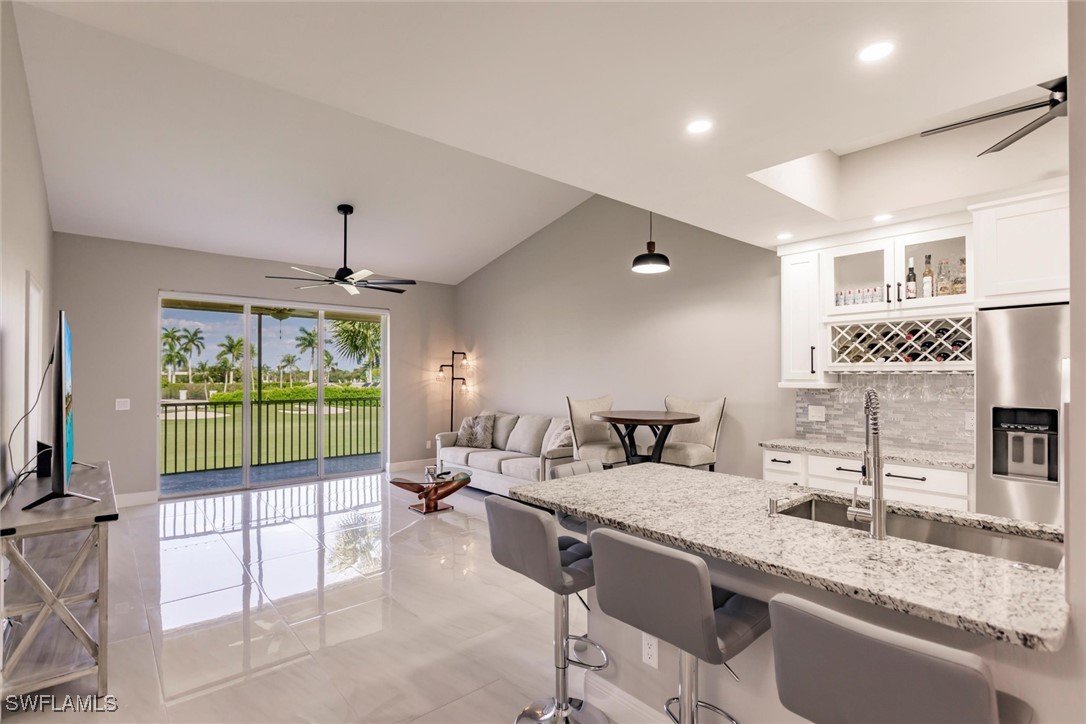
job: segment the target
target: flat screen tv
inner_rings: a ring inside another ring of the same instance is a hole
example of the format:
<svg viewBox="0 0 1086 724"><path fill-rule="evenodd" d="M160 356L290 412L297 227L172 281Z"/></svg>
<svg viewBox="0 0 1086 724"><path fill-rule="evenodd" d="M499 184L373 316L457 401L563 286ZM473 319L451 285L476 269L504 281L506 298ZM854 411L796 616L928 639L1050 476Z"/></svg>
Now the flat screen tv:
<svg viewBox="0 0 1086 724"><path fill-rule="evenodd" d="M60 310L53 356L53 437L50 458L51 490L45 495L22 509L29 510L53 499L73 497L96 501L93 497L71 492L70 488L74 458L74 432L72 366L72 336L66 313ZM44 456L39 454L39 464Z"/></svg>

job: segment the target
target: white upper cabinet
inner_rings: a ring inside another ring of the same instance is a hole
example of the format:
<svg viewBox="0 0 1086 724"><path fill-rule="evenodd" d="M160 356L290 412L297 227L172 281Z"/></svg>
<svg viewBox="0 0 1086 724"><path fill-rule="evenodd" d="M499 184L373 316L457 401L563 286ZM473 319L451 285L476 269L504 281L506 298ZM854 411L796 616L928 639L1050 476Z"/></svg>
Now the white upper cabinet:
<svg viewBox="0 0 1086 724"><path fill-rule="evenodd" d="M1033 195L970 207L974 217L974 232L978 249L977 290L977 307L1067 301L1069 292L1069 196L1066 190Z"/></svg>
<svg viewBox="0 0 1086 724"><path fill-rule="evenodd" d="M819 251L781 256L782 326L782 386L821 386L825 385L824 373L826 354L820 335L822 313L819 302L820 284Z"/></svg>
<svg viewBox="0 0 1086 724"><path fill-rule="evenodd" d="M828 248L822 251L822 300L827 316L857 315L876 317L936 308L956 307L971 304L973 283L972 256L969 225L958 225ZM911 260L915 277L915 293L911 297L908 273ZM928 286L924 281L926 262L930 258L932 274Z"/></svg>

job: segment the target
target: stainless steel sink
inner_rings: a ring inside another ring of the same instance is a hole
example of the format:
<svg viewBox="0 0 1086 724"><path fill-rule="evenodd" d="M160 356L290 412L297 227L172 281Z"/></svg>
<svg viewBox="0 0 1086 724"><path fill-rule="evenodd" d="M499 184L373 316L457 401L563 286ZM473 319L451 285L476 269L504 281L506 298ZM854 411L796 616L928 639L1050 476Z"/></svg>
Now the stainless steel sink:
<svg viewBox="0 0 1086 724"><path fill-rule="evenodd" d="M1063 545L1059 542L985 530L949 523L908 516L893 512L887 512L887 535L948 548L977 553L1048 568L1058 568L1064 556ZM782 515L866 531L868 524L849 521L845 515L849 504L816 498L777 512Z"/></svg>

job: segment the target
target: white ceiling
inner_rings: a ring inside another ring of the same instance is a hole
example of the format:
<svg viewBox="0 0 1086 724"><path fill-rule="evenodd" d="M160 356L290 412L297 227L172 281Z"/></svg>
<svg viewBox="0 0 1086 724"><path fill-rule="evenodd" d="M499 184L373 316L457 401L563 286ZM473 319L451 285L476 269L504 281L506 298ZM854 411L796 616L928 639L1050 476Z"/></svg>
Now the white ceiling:
<svg viewBox="0 0 1086 724"><path fill-rule="evenodd" d="M385 213L400 223L455 194L462 216L442 215L437 235L413 248L439 257L443 275L413 271L420 258L389 258L386 270L455 282L584 198L583 188L761 246L775 246L777 231L789 228L798 240L868 225L870 214L900 209L892 183L870 209L852 203L853 218L834 220L747 177L752 172L827 149L854 151L906 135L972 107L1066 73L1066 6L1064 2L820 3L142 3L49 3L18 15L54 212L66 222L110 227L110 235L176 244L198 236L223 251L253 255L254 242L299 259L298 238L312 245L319 214L355 191L361 212ZM1022 169L1016 183L1037 181L1030 148L1059 142L1067 124L1059 120L1002 153L976 160L976 145L963 140L946 147L983 178L989 165ZM367 160L379 146L382 172L417 164L462 177L452 185L400 169L387 194ZM862 65L855 56L860 47L883 38L897 43L896 53L877 65ZM560 182L555 184L405 135L390 126ZM700 138L684 133L685 122L700 115L714 118L717 127ZM49 13L62 15L169 53L61 23ZM480 238L470 263L456 264L465 228ZM398 227L358 230L399 248ZM109 188L88 192L84 180L105 170ZM111 154L85 150L88 141L105 145ZM124 200L139 190L139 202L125 209ZM83 172L68 184L68 165ZM145 210L144 201L156 198L159 209ZM150 178L162 192L145 192ZM108 199L109 215L96 210Z"/></svg>

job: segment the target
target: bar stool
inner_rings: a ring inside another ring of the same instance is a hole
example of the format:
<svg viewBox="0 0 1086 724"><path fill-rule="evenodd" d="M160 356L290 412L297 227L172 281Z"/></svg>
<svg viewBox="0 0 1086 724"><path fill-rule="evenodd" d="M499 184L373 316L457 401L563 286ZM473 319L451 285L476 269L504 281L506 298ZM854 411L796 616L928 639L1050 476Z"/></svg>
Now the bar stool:
<svg viewBox="0 0 1086 724"><path fill-rule="evenodd" d="M777 690L782 704L790 711L817 723L850 724L910 724L917 721L932 724L986 723L1027 724L1033 720L1033 709L1020 699L995 689L987 664L974 654L883 628L791 595L779 594L770 600Z"/></svg>
<svg viewBox="0 0 1086 724"><path fill-rule="evenodd" d="M604 613L671 644L680 650L680 695L665 702L664 710L676 724L698 724L698 708L708 709L737 724L735 718L717 706L698 700L698 661L724 665L735 679L739 678L727 663L770 628L768 604L711 585L705 561L696 556L617 531L597 529L590 536L595 565L597 602ZM672 713L672 705L678 702L679 714Z"/></svg>
<svg viewBox="0 0 1086 724"><path fill-rule="evenodd" d="M605 466L598 460L585 460L556 466L550 470L550 478L555 479L603 471ZM558 524L569 531L587 535L587 521L583 519L568 514L556 512L555 514Z"/></svg>
<svg viewBox="0 0 1086 724"><path fill-rule="evenodd" d="M588 544L568 536L559 536L554 517L543 511L494 494L485 499L490 535L492 555L498 563L535 581L554 593L554 634L555 696L551 698L534 701L516 717L515 724L542 722L589 724L606 724L611 721L602 711L588 703L568 696L568 666L572 664L593 671L604 669L609 662L606 652L600 645L584 636L570 636L569 631L568 595L588 589L594 585L592 550ZM599 652L604 662L599 665L590 665L569 656L568 645L570 640L594 646Z"/></svg>

